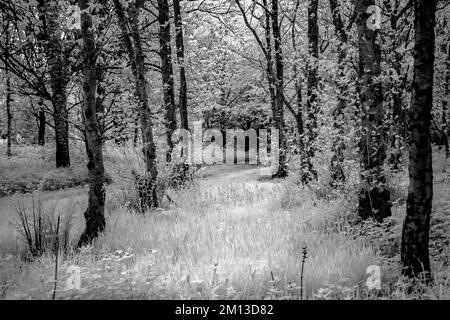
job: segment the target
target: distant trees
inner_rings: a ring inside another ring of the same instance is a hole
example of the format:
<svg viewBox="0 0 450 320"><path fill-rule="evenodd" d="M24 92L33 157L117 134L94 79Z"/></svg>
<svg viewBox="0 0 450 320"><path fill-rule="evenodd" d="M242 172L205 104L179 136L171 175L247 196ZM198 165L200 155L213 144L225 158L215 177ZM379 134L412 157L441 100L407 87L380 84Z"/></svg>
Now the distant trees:
<svg viewBox="0 0 450 320"><path fill-rule="evenodd" d="M269 4L267 0L263 0L262 5L263 14L265 15L265 45L255 27L251 23L248 14L253 17L256 6L255 2L248 8L245 7L244 1L235 0L246 26L253 35L265 57L267 66L266 70L270 95L273 118L275 127L279 132L279 146L280 152L277 172L273 174L273 177L280 178L286 177L288 173L287 164L287 145L285 128L284 109L284 104L285 100L284 93L284 60L282 48L282 38L280 30L279 11L279 0L273 0Z"/></svg>
<svg viewBox="0 0 450 320"><path fill-rule="evenodd" d="M432 154L430 132L431 112L433 104L433 85L435 56L434 52L435 44L436 0L415 0L414 4L415 18L414 71L413 88L411 104L409 115L409 178L410 182L407 201L406 216L404 222L402 235L401 258L404 268L403 273L411 278L421 276L428 282L431 278L431 273L429 255L429 238L430 218L432 206L433 186Z"/></svg>
<svg viewBox="0 0 450 320"><path fill-rule="evenodd" d="M8 71L25 84L17 89L23 94L31 94L42 98L51 102L53 107L51 111L55 133L56 157L56 167L70 167L68 114L67 103L67 86L77 68L76 59L72 59L76 44L71 33L61 25L64 20L62 10L63 3L45 0L38 0L35 6L26 1L11 2L1 7L4 21L9 21L8 27L10 35L9 39L14 41L5 42L6 38L0 41L0 47L3 52L7 46L10 54L0 56L4 66L8 66Z"/></svg>

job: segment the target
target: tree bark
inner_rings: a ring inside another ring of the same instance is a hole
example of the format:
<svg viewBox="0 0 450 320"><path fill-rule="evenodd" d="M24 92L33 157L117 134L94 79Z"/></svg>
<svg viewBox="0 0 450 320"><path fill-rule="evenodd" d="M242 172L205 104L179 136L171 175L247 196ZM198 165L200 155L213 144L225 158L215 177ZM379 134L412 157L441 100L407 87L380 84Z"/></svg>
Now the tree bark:
<svg viewBox="0 0 450 320"><path fill-rule="evenodd" d="M11 100L11 91L10 78L8 74L7 73L6 84L6 101L7 121L7 155L9 158L12 154L11 150L12 130L12 121Z"/></svg>
<svg viewBox="0 0 450 320"><path fill-rule="evenodd" d="M39 105L38 116L38 145L44 146L45 144L45 139L46 121L46 117L44 109L43 102L41 101L37 104Z"/></svg>
<svg viewBox="0 0 450 320"><path fill-rule="evenodd" d="M274 117L275 125L279 132L279 160L278 171L272 176L275 178L285 178L288 174L286 162L287 146L285 135L284 112L284 62L281 44L281 36L279 24L279 11L278 0L272 0L272 10L271 14L272 24L272 29L274 42L275 58L275 69L276 73L275 92Z"/></svg>
<svg viewBox="0 0 450 320"><path fill-rule="evenodd" d="M176 39L177 57L177 61L179 66L180 80L180 86L178 108L179 108L180 116L181 128L188 130L188 122L187 99L187 85L185 68L184 53L184 41L182 19L180 9L180 0L173 0L174 13L174 17L176 34L175 41Z"/></svg>
<svg viewBox="0 0 450 320"><path fill-rule="evenodd" d="M432 206L433 188L432 154L430 133L431 113L433 101L433 93L435 32L434 31L435 24L436 0L414 0L415 16L414 74L411 107L409 113L409 176L410 182L407 201L407 213L403 226L401 252L401 260L404 267L403 274L409 277L423 276L424 281L431 281L431 274L429 256L429 238L430 218Z"/></svg>
<svg viewBox="0 0 450 320"><path fill-rule="evenodd" d="M7 132L7 157L11 157L12 153L11 152L12 128L12 118L11 101L12 103L11 94L11 86L9 72L9 66L8 62L9 54L9 44L10 40L9 25L9 21L6 21L6 26L4 26L6 43L4 52L3 53L5 56L5 63L6 85L6 99L5 104L6 102Z"/></svg>
<svg viewBox="0 0 450 320"><path fill-rule="evenodd" d="M168 0L158 0L159 24L159 39L160 45L161 67L163 87L163 95L164 105L166 112L166 133L168 149L167 151L166 158L167 162L171 162L171 154L173 149L172 134L177 129L176 116L176 109L174 97L174 90L173 69L172 60L171 39L170 32L169 9Z"/></svg>
<svg viewBox="0 0 450 320"><path fill-rule="evenodd" d="M362 187L359 196L359 203L358 212L362 220L371 217L379 221L391 215L390 191L387 187L383 170L383 166L386 155L385 128L383 122L383 106L382 85L379 77L381 73L381 52L379 42L377 38L379 32L369 27L367 22L371 15L367 11L369 6L375 5L375 0L354 1L358 31L359 69L359 90L361 115L362 119L360 145L362 174L361 172Z"/></svg>
<svg viewBox="0 0 450 320"><path fill-rule="evenodd" d="M305 134L304 146L306 150L304 159L302 159L302 166L301 179L302 183L306 184L313 180L317 180L317 173L314 168L312 163L315 153L315 146L317 134L317 114L318 110L317 103L318 77L318 56L319 52L318 41L319 32L318 27L318 0L309 0L308 7L308 47L309 57L307 77L307 93L306 114L307 120L305 124L306 131Z"/></svg>
<svg viewBox="0 0 450 320"><path fill-rule="evenodd" d="M54 109L55 136L56 146L56 168L66 167L70 166L70 159L68 137L68 112L66 102L66 88L64 84L60 83L59 84L58 75L51 80L52 84L51 85L54 93L53 97L52 102Z"/></svg>
<svg viewBox="0 0 450 320"><path fill-rule="evenodd" d="M446 120L443 125L445 125L444 131L445 131L447 139L446 150L446 158L449 159L450 157L450 148L448 147L450 144L450 110L449 106L450 102L450 30L450 18L446 17L444 29L447 30L447 40L445 44L446 60L446 64L445 62L446 67L445 84L445 97L443 103L443 112L446 116Z"/></svg>
<svg viewBox="0 0 450 320"><path fill-rule="evenodd" d="M98 107L96 96L97 86L96 48L93 31L92 18L89 13L81 12L81 31L83 42L83 85L84 99L83 108L87 154L89 160L87 165L89 173L90 188L89 189L88 206L84 214L86 225L85 232L81 235L78 246L82 246L90 243L105 229L105 217L104 213L105 199L106 192L104 187L105 177L105 173L103 160L102 143L97 107ZM89 0L77 0L81 11L87 9L89 5Z"/></svg>
<svg viewBox="0 0 450 320"><path fill-rule="evenodd" d="M269 8L267 4L267 0L263 0L263 5L265 9L265 32L266 52L267 50L266 59L266 72L268 80L268 86L271 104L272 112L276 112L276 108L275 103L276 105L275 92L276 82L273 65L272 37L271 16Z"/></svg>
<svg viewBox="0 0 450 320"><path fill-rule="evenodd" d="M44 41L43 47L47 59L49 63L50 85L52 92L52 103L54 110L54 114L56 153L56 166L57 168L70 166L68 119L68 112L66 102L66 87L68 82L68 78L66 70L66 64L64 60L63 45L58 35L60 28L58 18L60 11L58 7L59 4L54 2L51 3L46 0L39 0L39 16L42 23L42 31L39 37Z"/></svg>

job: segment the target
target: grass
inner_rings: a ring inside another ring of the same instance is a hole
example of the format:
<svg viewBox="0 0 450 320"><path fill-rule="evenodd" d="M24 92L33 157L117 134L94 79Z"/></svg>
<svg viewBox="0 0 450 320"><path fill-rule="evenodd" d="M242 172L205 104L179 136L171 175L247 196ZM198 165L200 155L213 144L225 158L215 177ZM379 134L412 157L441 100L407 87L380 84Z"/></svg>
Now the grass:
<svg viewBox="0 0 450 320"><path fill-rule="evenodd" d="M6 152L3 145L0 149L0 197L11 195L17 193L23 193L32 192L36 190L47 191L86 185L88 182L87 166L83 163L84 159L78 156L72 156L71 160L73 165L69 168L64 168L56 169L52 148L27 145L24 145L14 149L13 157L5 157ZM71 146L74 153L79 154L80 152L75 146Z"/></svg>
<svg viewBox="0 0 450 320"><path fill-rule="evenodd" d="M136 214L125 205L130 185L123 179L107 187L107 231L89 248L61 257L59 266L57 299L299 299L302 248L306 246L308 251L304 274L304 294L309 299L404 299L417 298L418 294L406 293L404 280L400 278L398 251L390 244L398 240L401 221L404 215L404 203L395 208L394 227L372 225L352 227L354 200L346 194L340 196L326 197L295 184L294 177L281 181L259 181L257 168L249 166L217 166L200 170L195 184L184 190L167 190L174 203L167 203L161 208L144 216ZM24 244L12 225L15 216L13 208L14 201L30 203L32 195L17 195L0 199L0 253L0 295L5 299L50 299L53 291L55 256L49 252L31 262L23 262L20 252L24 250ZM82 231L84 222L82 215L86 205L86 191L81 189L41 193L41 200L48 208L56 203L55 213L75 212L71 233L76 238ZM444 299L450 297L448 254L444 249L432 257L436 283L420 294L421 298ZM448 220L441 218L447 213L448 181L441 178L435 193L436 215L444 220L438 221L437 236L444 237ZM127 166L136 165L129 156L116 150L105 155L107 170L126 174ZM382 291L368 292L365 285L367 266L376 264L382 268ZM82 285L81 290L65 290L69 274L65 271L72 265L80 266ZM392 176L392 181L403 191L405 176ZM393 251L386 254L384 246Z"/></svg>

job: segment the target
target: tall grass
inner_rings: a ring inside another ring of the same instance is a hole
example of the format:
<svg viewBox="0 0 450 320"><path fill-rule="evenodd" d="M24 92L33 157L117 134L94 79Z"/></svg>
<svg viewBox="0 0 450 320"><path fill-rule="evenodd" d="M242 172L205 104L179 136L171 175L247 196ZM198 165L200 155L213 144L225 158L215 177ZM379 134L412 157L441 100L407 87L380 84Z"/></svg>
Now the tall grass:
<svg viewBox="0 0 450 320"><path fill-rule="evenodd" d="M115 183L107 187L107 201L106 208L107 228L104 234L89 247L60 259L56 298L67 299L103 299L116 298L141 299L299 299L303 247L308 247L308 257L304 265L303 292L306 299L375 299L450 298L448 252L436 246L436 256L432 256L436 283L420 293L406 293L405 280L401 278L398 250L386 255L383 246L392 247L389 241L398 244L399 226L389 227L368 224L360 227L353 226L355 202L350 192L329 197L320 192L298 186L293 179L269 181L258 181L258 169L253 167L221 166L213 167L199 173L196 183L183 190L166 189L167 193L173 201L143 216L137 214L127 203L133 196L131 169L141 166L139 153L125 150L106 150L105 160ZM0 292L6 299L51 299L54 287L54 254L48 251L31 263L22 261L15 251L24 245L13 229L0 223L0 248L9 248L0 257ZM448 187L436 193L433 232L445 238L446 215L448 205ZM76 236L82 229L82 214L86 201L84 193L79 203L61 202L58 210L63 214L75 208L74 224L71 231ZM382 267L382 290L369 292L365 285L367 266L376 264ZM82 287L78 290L66 290L66 282L70 275L65 273L74 264L81 268ZM1 217L11 215L11 205L0 208ZM398 223L405 213L401 203L397 203L401 210L393 219ZM403 185L404 177L391 178ZM81 196L74 191L73 196Z"/></svg>
<svg viewBox="0 0 450 320"><path fill-rule="evenodd" d="M345 279L346 284L363 284L366 267L377 262L377 257L372 248L338 233L328 230L324 220L337 218L332 213L341 210L340 203L311 198L309 192L286 182L224 181L220 184L209 184L207 180L190 189L171 193L177 205L172 208L158 210L144 217L137 215L125 207L119 208L108 214L107 231L95 243L88 253L80 253L62 262L61 270L72 264L81 266L84 291L59 292L58 297L87 298L198 298L203 299L226 298L230 299L299 298L302 247L308 246L308 259L305 264L304 277L304 290L306 297L311 298L318 289ZM26 279L18 279L14 289L9 290L9 297L25 293L35 298L50 296L51 286L45 283L36 284L36 273L29 271ZM35 268L50 281L52 277L49 257L45 256L25 268ZM298 194L300 206L286 206L286 196L293 193ZM127 263L123 266L123 256L129 256ZM35 283L36 291L30 290L30 283ZM63 276L61 282L62 288L65 280Z"/></svg>

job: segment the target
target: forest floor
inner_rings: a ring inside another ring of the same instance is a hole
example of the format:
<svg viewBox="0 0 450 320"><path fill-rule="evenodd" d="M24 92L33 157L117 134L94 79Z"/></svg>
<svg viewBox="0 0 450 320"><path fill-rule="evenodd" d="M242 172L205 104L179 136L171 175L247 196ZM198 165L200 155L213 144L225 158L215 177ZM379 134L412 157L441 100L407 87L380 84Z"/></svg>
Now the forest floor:
<svg viewBox="0 0 450 320"><path fill-rule="evenodd" d="M132 181L124 176L132 165L128 152L108 149L105 153L106 168L113 181L107 188L106 216L107 228L104 234L89 247L77 252L69 249L63 254L59 254L55 299L299 299L301 289L307 299L406 299L413 298L450 299L449 235L450 223L450 187L448 175L435 168L435 195L430 249L432 256L435 284L420 293L405 293L406 282L400 277L399 248L402 222L405 210L404 198L407 186L405 172L396 178L394 192L399 198L394 202L393 217L382 224L370 222L355 224L355 199L350 189L336 194L327 194L297 185L294 176L284 180L260 180L258 167L246 165L220 165L204 168L197 172L193 184L182 190L166 190L172 201L164 201L161 208L143 215L135 213L132 206ZM61 227L69 244L75 244L84 227L83 212L87 205L87 190L82 182L80 187L7 196L0 198L0 297L4 299L51 299L55 289L55 254L49 249L40 258L27 259L27 244L20 232L22 226L18 223L18 212L24 208L31 214L40 210L54 223L56 215L61 215ZM381 290L369 291L366 285L367 267L375 264L381 268ZM70 270L75 265L80 268L81 288L71 288L67 281L74 278ZM11 174L2 158L0 177ZM301 273L304 246L307 251L302 284ZM18 155L16 161L10 158L8 166L20 168Z"/></svg>

